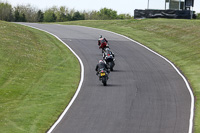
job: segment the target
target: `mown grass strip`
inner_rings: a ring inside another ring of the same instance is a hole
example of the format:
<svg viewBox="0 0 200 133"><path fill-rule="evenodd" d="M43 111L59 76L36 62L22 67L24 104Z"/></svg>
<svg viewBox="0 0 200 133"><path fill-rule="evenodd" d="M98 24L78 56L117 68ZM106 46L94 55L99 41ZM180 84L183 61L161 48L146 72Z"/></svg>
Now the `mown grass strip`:
<svg viewBox="0 0 200 133"><path fill-rule="evenodd" d="M60 24L75 25L79 25L103 29L111 31L122 34L135 40L143 44L164 56L174 63L182 72L187 78L193 89L195 97L195 116L194 129L195 133L199 133L200 131L200 72L200 20L185 20L163 19L144 19L142 20L102 20L94 21L96 20L82 21L78 21L59 23Z"/></svg>
<svg viewBox="0 0 200 133"><path fill-rule="evenodd" d="M46 33L34 29L19 25L0 21L0 131L4 133L39 133L47 131L64 109L76 91L80 77L80 67L77 58L72 54L69 49L54 37Z"/></svg>

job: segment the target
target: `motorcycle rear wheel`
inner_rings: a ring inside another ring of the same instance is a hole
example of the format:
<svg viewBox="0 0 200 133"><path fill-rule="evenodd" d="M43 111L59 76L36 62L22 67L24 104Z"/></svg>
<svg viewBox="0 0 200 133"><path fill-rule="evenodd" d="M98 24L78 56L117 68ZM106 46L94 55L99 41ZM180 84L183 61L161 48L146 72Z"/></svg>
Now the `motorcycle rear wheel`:
<svg viewBox="0 0 200 133"><path fill-rule="evenodd" d="M102 80L103 85L106 86L107 85L107 81L106 77L103 77Z"/></svg>

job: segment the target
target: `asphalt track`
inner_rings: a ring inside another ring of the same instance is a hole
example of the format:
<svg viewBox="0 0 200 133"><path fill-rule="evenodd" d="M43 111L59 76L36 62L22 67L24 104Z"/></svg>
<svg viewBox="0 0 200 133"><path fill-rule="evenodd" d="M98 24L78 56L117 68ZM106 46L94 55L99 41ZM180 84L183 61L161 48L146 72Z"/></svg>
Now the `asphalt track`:
<svg viewBox="0 0 200 133"><path fill-rule="evenodd" d="M188 133L189 125L191 102L191 96L182 78L168 62L148 50L133 42L125 38L109 32L85 27L75 26L54 25L44 24L32 24L26 23L26 25L33 26L45 30L54 34L70 46L78 55L81 59L84 65L84 81L78 96L64 117L52 132L55 133ZM95 74L95 67L99 59L102 58L101 52L98 48L97 44L98 36L101 34L109 40L111 50L115 53L116 59L116 65L113 72L110 73L108 82L108 86L104 87Z"/></svg>

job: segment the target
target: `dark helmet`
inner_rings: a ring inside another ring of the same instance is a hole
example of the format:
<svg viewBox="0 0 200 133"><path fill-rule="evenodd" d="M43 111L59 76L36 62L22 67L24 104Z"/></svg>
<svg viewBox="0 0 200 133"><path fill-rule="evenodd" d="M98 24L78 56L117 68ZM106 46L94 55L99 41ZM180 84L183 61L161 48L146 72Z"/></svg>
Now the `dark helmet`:
<svg viewBox="0 0 200 133"><path fill-rule="evenodd" d="M102 38L102 35L100 35L99 38Z"/></svg>

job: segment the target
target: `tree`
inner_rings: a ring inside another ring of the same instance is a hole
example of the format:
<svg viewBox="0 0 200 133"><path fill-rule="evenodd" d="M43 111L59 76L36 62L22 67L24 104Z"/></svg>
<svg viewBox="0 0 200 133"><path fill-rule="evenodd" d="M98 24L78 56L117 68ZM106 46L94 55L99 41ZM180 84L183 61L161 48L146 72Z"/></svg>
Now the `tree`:
<svg viewBox="0 0 200 133"><path fill-rule="evenodd" d="M43 22L44 18L44 14L40 9L37 13L37 22Z"/></svg>
<svg viewBox="0 0 200 133"><path fill-rule="evenodd" d="M20 15L18 10L15 10L15 15L14 13L15 19L14 21L16 22L20 22L21 20L20 19Z"/></svg>
<svg viewBox="0 0 200 133"><path fill-rule="evenodd" d="M12 6L6 2L7 3L4 3L0 2L0 20L8 21L12 21L13 17L12 12Z"/></svg>
<svg viewBox="0 0 200 133"><path fill-rule="evenodd" d="M117 11L115 11L111 9L103 8L102 10L101 8L99 12L98 10L98 14L100 18L101 19L105 20L112 19L116 19L117 17Z"/></svg>
<svg viewBox="0 0 200 133"><path fill-rule="evenodd" d="M93 20L99 20L100 19L97 11L92 11L88 14L90 14L90 19Z"/></svg>
<svg viewBox="0 0 200 133"><path fill-rule="evenodd" d="M71 21L72 19L72 17L69 13L65 16L67 17L67 21Z"/></svg>
<svg viewBox="0 0 200 133"><path fill-rule="evenodd" d="M56 16L54 12L52 15L52 22L56 22L57 17Z"/></svg>
<svg viewBox="0 0 200 133"><path fill-rule="evenodd" d="M35 9L37 8L35 8L30 5L19 5L16 7L15 8L16 11L17 9L21 17L23 17L23 13L25 15L26 19L26 21L31 22L37 22L37 12L39 12Z"/></svg>
<svg viewBox="0 0 200 133"><path fill-rule="evenodd" d="M86 20L90 19L90 12L88 12L84 10L82 14L84 15L84 19Z"/></svg>
<svg viewBox="0 0 200 133"><path fill-rule="evenodd" d="M21 13L17 10L15 10L15 22L26 22L27 20L26 19L26 15L23 13Z"/></svg>
<svg viewBox="0 0 200 133"><path fill-rule="evenodd" d="M19 14L21 13L17 10L15 10L15 22L26 22L27 20L26 19L26 15L23 13Z"/></svg>
<svg viewBox="0 0 200 133"><path fill-rule="evenodd" d="M56 16L54 12L54 10L50 9L49 9L45 11L44 16L44 21L47 22L56 22L57 17Z"/></svg>
<svg viewBox="0 0 200 133"><path fill-rule="evenodd" d="M82 13L81 15L79 11L78 11L76 12L75 12L72 18L72 20L84 20L84 15Z"/></svg>
<svg viewBox="0 0 200 133"><path fill-rule="evenodd" d="M60 8L55 11L55 12L57 19L56 21L61 22L62 22L66 21L71 20L71 16L69 19L68 15L69 13L68 8L64 7L66 6L61 6Z"/></svg>
<svg viewBox="0 0 200 133"><path fill-rule="evenodd" d="M23 13L21 17L21 21L24 22L28 21L26 19L26 15Z"/></svg>
<svg viewBox="0 0 200 133"><path fill-rule="evenodd" d="M75 10L76 9L71 9L70 11L69 9L69 14L70 16L74 16Z"/></svg>

